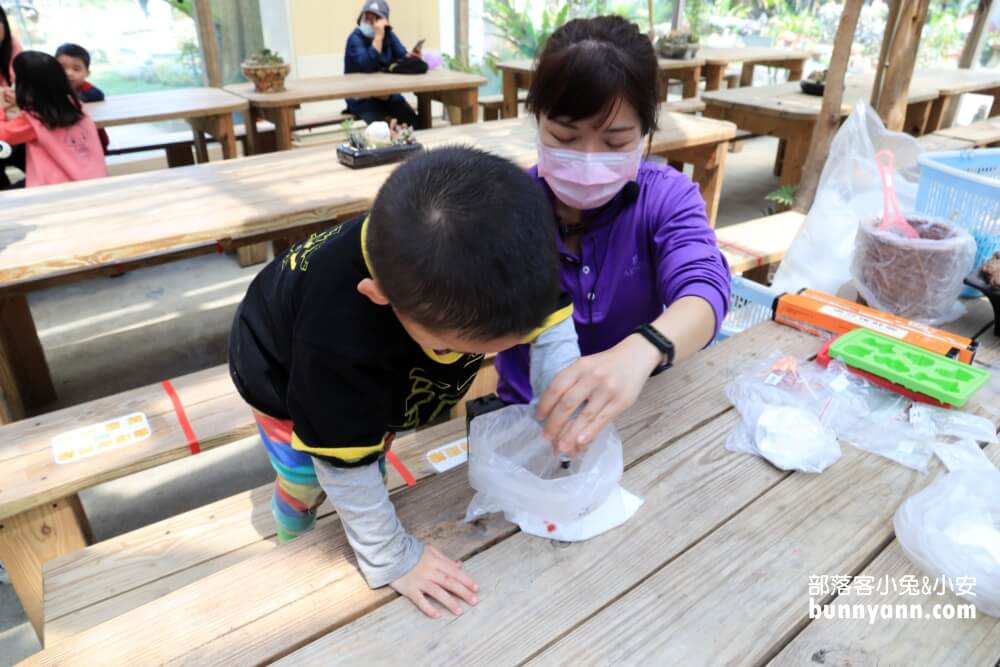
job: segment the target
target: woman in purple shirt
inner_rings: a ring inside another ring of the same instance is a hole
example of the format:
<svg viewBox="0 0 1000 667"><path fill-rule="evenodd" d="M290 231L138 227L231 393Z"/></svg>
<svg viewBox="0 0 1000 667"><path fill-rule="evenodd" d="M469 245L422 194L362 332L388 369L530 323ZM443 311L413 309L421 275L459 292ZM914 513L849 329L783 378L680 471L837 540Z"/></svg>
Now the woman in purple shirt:
<svg viewBox="0 0 1000 667"><path fill-rule="evenodd" d="M648 378L671 363L691 356L711 342L728 310L731 274L707 220L705 204L696 185L684 174L666 166L641 161L656 126L658 63L652 44L633 22L611 16L570 21L549 38L538 62L526 105L538 121L538 165L532 171L549 193L558 226L563 288L572 295L575 325L583 357L557 375L539 401L538 415L545 423L545 434L562 453L572 455L585 449L598 432L634 403ZM531 401L528 346L519 346L498 355L499 396L510 403ZM582 405L578 418L569 418Z"/></svg>

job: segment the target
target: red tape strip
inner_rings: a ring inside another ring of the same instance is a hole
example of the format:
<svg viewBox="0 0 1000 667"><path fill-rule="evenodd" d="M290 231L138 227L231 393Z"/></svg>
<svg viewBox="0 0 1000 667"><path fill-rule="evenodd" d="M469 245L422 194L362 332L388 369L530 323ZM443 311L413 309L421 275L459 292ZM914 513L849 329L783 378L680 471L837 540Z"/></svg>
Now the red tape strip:
<svg viewBox="0 0 1000 667"><path fill-rule="evenodd" d="M416 480L410 472L394 452L390 451L386 453L386 458L391 465L396 469L408 487L416 486Z"/></svg>
<svg viewBox="0 0 1000 667"><path fill-rule="evenodd" d="M163 380L162 385L172 403L179 421L188 443L189 448L192 454L197 454L201 452L200 444L186 415L178 394L172 384L169 380Z"/></svg>
<svg viewBox="0 0 1000 667"><path fill-rule="evenodd" d="M758 251L752 249L732 242L717 239L717 244L721 247L731 249L741 253L749 257L756 257L756 264L758 267L763 265L763 254Z"/></svg>

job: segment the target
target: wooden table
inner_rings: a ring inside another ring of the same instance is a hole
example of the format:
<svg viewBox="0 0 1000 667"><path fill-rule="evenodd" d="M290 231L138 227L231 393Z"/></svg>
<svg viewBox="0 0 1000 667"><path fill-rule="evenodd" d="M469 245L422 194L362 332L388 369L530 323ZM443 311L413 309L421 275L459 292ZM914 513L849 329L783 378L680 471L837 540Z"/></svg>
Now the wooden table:
<svg viewBox="0 0 1000 667"><path fill-rule="evenodd" d="M692 59L659 59L660 102L667 100L667 85L671 79L682 81L684 99L697 99L699 95L698 85L702 69L706 62L704 58L697 57ZM518 90L529 89L533 78L535 62L527 59L498 62L497 67L502 72L503 88L503 104L501 118L517 118L518 110Z"/></svg>
<svg viewBox="0 0 1000 667"><path fill-rule="evenodd" d="M706 91L721 90L726 68L732 63L742 63L740 87L752 86L755 66L759 65L788 70L788 81L799 81L802 77L805 62L813 55L813 51L805 50L767 47L701 47L697 56L705 58L704 74L706 82Z"/></svg>
<svg viewBox="0 0 1000 667"><path fill-rule="evenodd" d="M80 608L70 633L24 665L79 664L353 664L653 664L806 664L817 655L827 664L994 664L1000 656L1000 620L979 613L975 620L925 621L810 620L810 601L837 609L851 603L919 605L929 614L934 604L964 604L953 595L902 595L893 588L866 598L810 590L811 578L851 575L896 578L923 574L907 561L893 537L892 516L901 503L942 473L936 461L927 476L845 444L841 460L819 475L782 472L756 457L727 452L723 442L740 421L723 393L730 376L777 349L805 360L819 351L823 341L767 321L650 380L635 405L616 422L624 443L624 487L644 498L644 504L627 524L586 542L566 544L526 535L496 514L468 524L461 520L471 497L465 466L437 475L421 457L411 459L417 484L393 495L401 520L415 536L460 559L481 587L479 604L456 617L429 620L387 587L371 591L358 572L339 521L331 513L321 518L315 530L280 548L253 532L266 532L262 516L244 530L245 544L219 564L199 562L197 541L162 542L159 553L135 544L158 567L160 558L174 565L165 585L147 591L139 605L108 614L117 596L128 596L126 581L95 597L93 615ZM981 328L986 311L976 302L969 317L948 328L971 336ZM445 441L464 432L464 423L452 422L427 431L427 441ZM993 337L982 340L981 358L1000 361L1000 343ZM110 567L95 556L86 569L97 572ZM80 569L75 586L85 590L89 581ZM986 454L1000 464L1000 448L990 446ZM208 523L198 539L211 539L214 527ZM138 562L130 577L141 576Z"/></svg>
<svg viewBox="0 0 1000 667"><path fill-rule="evenodd" d="M116 272L266 240L297 236L366 209L395 164L354 171L337 163L333 144L224 162L4 193L5 214L0 221L0 385L7 421L24 416L26 407L42 405L54 399L54 391L25 295L30 290ZM692 165L714 225L729 141L736 135L734 125L672 112L660 118L661 129L654 135L652 153ZM530 167L536 160L536 143L533 122L523 119L421 131L417 137L427 146L457 143L476 145Z"/></svg>
<svg viewBox="0 0 1000 667"><path fill-rule="evenodd" d="M932 135L928 135L965 143L969 148L992 147L1000 143L1000 118L990 118L965 126L958 126L939 130Z"/></svg>
<svg viewBox="0 0 1000 667"><path fill-rule="evenodd" d="M707 92L702 96L706 106L705 116L729 120L753 134L776 136L783 140L775 166L782 185L795 184L799 182L815 124L821 110L822 97L805 95L797 82L759 87L745 87ZM932 103L938 96L937 88L915 81L910 87L908 100L907 125L926 118ZM841 113L844 118L849 115L857 101L870 95L872 80L867 77L849 77L846 82Z"/></svg>
<svg viewBox="0 0 1000 667"><path fill-rule="evenodd" d="M236 139L232 114L237 112L246 113L248 105L245 99L218 88L201 87L125 95L108 96L104 101L86 104L85 109L99 128L180 119L186 120L192 129L199 162L208 162L208 156L205 135L211 136L221 144L224 157L230 159L237 157Z"/></svg>
<svg viewBox="0 0 1000 667"><path fill-rule="evenodd" d="M916 71L913 80L921 85L938 87L939 96L931 106L924 131L928 133L942 129L947 119L952 116L962 94L974 93L992 96L994 100L989 115L991 117L1000 115L1000 70L994 69L921 69Z"/></svg>
<svg viewBox="0 0 1000 667"><path fill-rule="evenodd" d="M436 69L420 75L407 75L383 73L365 74L349 74L326 77L291 79L286 81L286 91L279 93L256 93L251 83L226 86L227 90L249 101L251 116L272 122L275 126L278 150L291 149L294 110L304 103L339 99L377 97L412 92L417 94L420 128L429 128L431 123L431 100L461 108L461 123L475 123L478 112L478 88L488 81L481 76L443 69ZM255 123L247 123L248 140L251 146L257 147Z"/></svg>

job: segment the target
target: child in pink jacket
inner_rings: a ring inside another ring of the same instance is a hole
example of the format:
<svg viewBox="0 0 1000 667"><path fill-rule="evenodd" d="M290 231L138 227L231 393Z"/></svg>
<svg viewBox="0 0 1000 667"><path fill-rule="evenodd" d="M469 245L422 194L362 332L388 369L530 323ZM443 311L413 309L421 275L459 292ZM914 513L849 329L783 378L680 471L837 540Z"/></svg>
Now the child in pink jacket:
<svg viewBox="0 0 1000 667"><path fill-rule="evenodd" d="M62 67L54 57L38 51L24 51L13 60L13 72L16 82L16 101L21 113L15 118L0 122L0 140L12 145L25 144L27 149L26 172L26 188L101 177L108 175L96 126L86 114L71 87Z"/></svg>

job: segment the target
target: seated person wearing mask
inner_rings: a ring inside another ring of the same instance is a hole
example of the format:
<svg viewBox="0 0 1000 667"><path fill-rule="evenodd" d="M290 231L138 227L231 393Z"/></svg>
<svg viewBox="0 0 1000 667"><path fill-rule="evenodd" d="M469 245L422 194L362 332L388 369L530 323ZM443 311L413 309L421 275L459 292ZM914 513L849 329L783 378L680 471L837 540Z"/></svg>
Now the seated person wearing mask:
<svg viewBox="0 0 1000 667"><path fill-rule="evenodd" d="M409 55L420 57L418 50L409 54L389 24L389 7L385 0L366 0L358 17L357 25L348 38L345 52L344 73L372 73L384 71L394 62ZM416 127L418 116L401 95L396 94L387 97L367 98L351 98L347 100L347 112L369 124L393 118L400 123Z"/></svg>

